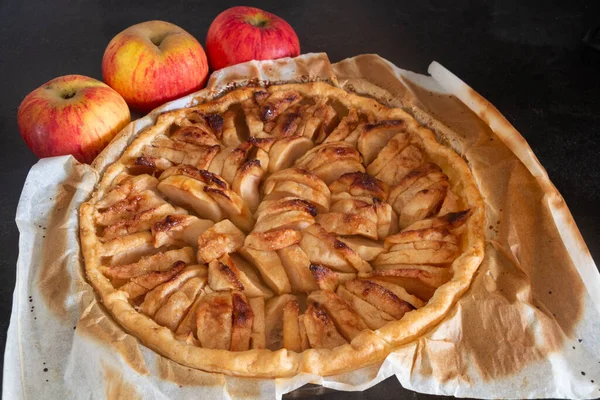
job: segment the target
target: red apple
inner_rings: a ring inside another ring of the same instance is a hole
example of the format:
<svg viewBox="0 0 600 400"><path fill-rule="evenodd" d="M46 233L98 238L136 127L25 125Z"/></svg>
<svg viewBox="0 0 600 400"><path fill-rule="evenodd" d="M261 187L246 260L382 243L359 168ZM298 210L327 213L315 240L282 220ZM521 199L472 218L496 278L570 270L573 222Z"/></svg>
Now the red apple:
<svg viewBox="0 0 600 400"><path fill-rule="evenodd" d="M241 6L237 6L224 11L215 18L208 31L206 42L206 48L210 65L214 71L228 66L252 60L264 60L298 56L300 52L299 40L293 28L282 18L257 8Z"/></svg>
<svg viewBox="0 0 600 400"><path fill-rule="evenodd" d="M132 108L142 111L148 111L166 102L196 91L202 88L207 81L208 67L205 53L199 42L190 34L176 25L162 21L148 21L127 28L112 39L105 51L102 62L102 71L104 81L123 96L126 101Z"/></svg>
<svg viewBox="0 0 600 400"><path fill-rule="evenodd" d="M127 105L121 96L107 85L97 80L82 75L68 75L53 79L36 89L25 97L18 109L18 127L28 147L39 157L47 157L71 154L81 162L90 163L96 156L122 128L130 122L130 113Z"/></svg>

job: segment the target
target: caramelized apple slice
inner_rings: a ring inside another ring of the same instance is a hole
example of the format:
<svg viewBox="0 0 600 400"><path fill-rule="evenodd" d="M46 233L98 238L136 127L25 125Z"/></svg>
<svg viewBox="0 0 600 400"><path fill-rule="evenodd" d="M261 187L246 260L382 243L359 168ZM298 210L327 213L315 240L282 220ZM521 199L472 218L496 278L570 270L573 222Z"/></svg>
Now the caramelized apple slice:
<svg viewBox="0 0 600 400"><path fill-rule="evenodd" d="M202 129L201 127L194 125L191 125L180 128L171 135L171 139L177 142L188 143L197 146L210 146L221 145L217 139L214 134L207 129Z"/></svg>
<svg viewBox="0 0 600 400"><path fill-rule="evenodd" d="M380 254L372 263L377 266L388 264L440 264L451 263L460 254L460 249L454 244L444 241L424 241L417 242L394 244L388 252Z"/></svg>
<svg viewBox="0 0 600 400"><path fill-rule="evenodd" d="M265 305L264 298L260 297L255 297L248 300L254 316L253 321L251 334L250 347L252 349L263 349L266 347L265 326Z"/></svg>
<svg viewBox="0 0 600 400"><path fill-rule="evenodd" d="M254 315L251 307L243 294L236 292L232 292L232 327L230 351L242 351L249 350L252 333Z"/></svg>
<svg viewBox="0 0 600 400"><path fill-rule="evenodd" d="M265 326L266 348L273 350L279 350L283 345L283 317L284 309L288 302L297 300L295 296L288 294L284 294L273 298L268 301L265 306Z"/></svg>
<svg viewBox="0 0 600 400"><path fill-rule="evenodd" d="M282 336L283 344L283 348L297 352L302 352L302 340L300 335L300 331L298 319L299 315L299 305L297 300L289 300L283 308L283 313L282 317L283 321L283 332Z"/></svg>
<svg viewBox="0 0 600 400"><path fill-rule="evenodd" d="M317 215L316 220L321 226L326 227L327 231L339 235L359 235L370 239L377 240L377 224L357 214L347 214L336 212L331 212Z"/></svg>
<svg viewBox="0 0 600 400"><path fill-rule="evenodd" d="M206 294L205 290L201 290L196 298L191 307L189 307L187 312L177 328L175 332L176 338L182 342L196 346L200 346L200 342L196 337L196 313L202 297Z"/></svg>
<svg viewBox="0 0 600 400"><path fill-rule="evenodd" d="M435 183L426 189L419 192L410 200L405 205L400 212L399 223L400 228L404 228L437 212L441 205L446 195L448 188L448 183L444 181Z"/></svg>
<svg viewBox="0 0 600 400"><path fill-rule="evenodd" d="M344 272L367 272L371 270L371 266L365 261L360 256L344 243L328 232L320 224L314 224L302 231L303 235L300 245L309 258L312 263L322 264L337 271Z"/></svg>
<svg viewBox="0 0 600 400"><path fill-rule="evenodd" d="M146 190L132 195L111 205L102 211L97 212L96 223L101 226L107 226L115 224L119 222L124 218L128 218L132 215L140 213L147 210L154 209L166 203L164 199L159 196L154 190Z"/></svg>
<svg viewBox="0 0 600 400"><path fill-rule="evenodd" d="M358 113L356 109L350 109L348 114L343 118L338 125L326 138L323 143L328 143L333 142L344 141L357 127L359 122Z"/></svg>
<svg viewBox="0 0 600 400"><path fill-rule="evenodd" d="M427 301L432 297L437 288L451 279L451 271L447 268L443 268L425 265L390 264L366 274L361 275L361 277L370 278L390 282L403 287L407 292L416 296L422 300Z"/></svg>
<svg viewBox="0 0 600 400"><path fill-rule="evenodd" d="M308 340L312 348L321 349L319 348L332 349L348 342L338 332L330 316L324 307L315 302L310 302L305 312L303 320L307 335Z"/></svg>
<svg viewBox="0 0 600 400"><path fill-rule="evenodd" d="M308 297L309 302L317 303L325 308L333 321L337 329L345 339L349 342L361 332L368 328L364 321L357 312L348 305L344 300L339 297L332 291L316 291L311 293Z"/></svg>
<svg viewBox="0 0 600 400"><path fill-rule="evenodd" d="M199 169L189 165L179 165L166 169L160 176L160 181L173 176L179 176L179 175L192 178L210 187L225 189L229 188L228 183L223 180L218 176L206 170Z"/></svg>
<svg viewBox="0 0 600 400"><path fill-rule="evenodd" d="M332 194L335 193L347 192L352 195L353 198L365 196L368 197L376 197L383 200L387 199L389 190L387 185L382 181L366 173L360 172L351 172L342 175L336 180L329 185L330 190Z"/></svg>
<svg viewBox="0 0 600 400"><path fill-rule="evenodd" d="M278 294L289 293L291 292L291 286L280 259L275 251L260 251L245 247L240 248L240 254L257 269L268 286Z"/></svg>
<svg viewBox="0 0 600 400"><path fill-rule="evenodd" d="M273 296L273 291L263 283L255 269L238 254L232 254L230 255L224 255L218 259L220 262L231 267L235 266L239 272L238 277L244 288L244 293L248 298L259 297L269 298Z"/></svg>
<svg viewBox="0 0 600 400"><path fill-rule="evenodd" d="M254 219L250 211L240 196L232 190L216 188L205 187L204 190L219 206L223 211L227 217L229 219L237 226L245 232L249 232L254 224Z"/></svg>
<svg viewBox="0 0 600 400"><path fill-rule="evenodd" d="M279 256L288 278L293 292L309 292L317 289L317 286L309 268L310 264L308 257L300 247L299 245L294 244L287 247L279 249L277 252Z"/></svg>
<svg viewBox="0 0 600 400"><path fill-rule="evenodd" d="M264 200L258 208L256 214L259 221L265 217L288 211L302 211L309 214L314 218L317 214L317 208L311 203L305 200L292 197L285 197L275 200Z"/></svg>
<svg viewBox="0 0 600 400"><path fill-rule="evenodd" d="M314 146L312 141L304 137L291 137L278 140L272 147L269 153L270 157L269 168L269 172L274 173L289 167L300 157L306 153L310 149Z"/></svg>
<svg viewBox="0 0 600 400"><path fill-rule="evenodd" d="M139 305L138 311L152 318L160 307L164 305L174 292L178 292L184 283L193 278L203 278L205 281L206 267L197 265L185 267L175 278L174 278L156 287L145 295L144 301Z"/></svg>
<svg viewBox="0 0 600 400"><path fill-rule="evenodd" d="M392 159L379 173L374 175L389 185L395 185L412 170L418 167L423 163L424 159L423 153L421 151L416 145L409 145Z"/></svg>
<svg viewBox="0 0 600 400"><path fill-rule="evenodd" d="M102 233L102 240L111 240L117 237L128 235L147 230L149 230L156 221L164 217L165 215L179 212L174 207L167 203L165 203L156 207L143 211L131 216L130 218L121 220L105 228Z"/></svg>
<svg viewBox="0 0 600 400"><path fill-rule="evenodd" d="M333 162L321 166L312 170L312 172L325 182L326 184L330 184L341 176L347 173L357 172L364 173L365 169L360 162L352 161L341 160Z"/></svg>
<svg viewBox="0 0 600 400"><path fill-rule="evenodd" d="M337 295L348 303L362 318L369 329L376 330L390 322L396 320L392 316L374 306L348 291L344 286L339 286L337 290Z"/></svg>
<svg viewBox="0 0 600 400"><path fill-rule="evenodd" d="M204 190L207 186L203 183L191 178L181 175L174 175L162 180L158 185L158 190L162 193L174 203L178 205L191 207L201 218L206 218L216 222L223 219L223 213L216 201L211 198Z"/></svg>
<svg viewBox="0 0 600 400"><path fill-rule="evenodd" d="M294 182L305 186L323 195L329 202L330 191L327 185L313 173L305 169L299 168L288 168L274 173L265 180L263 191L264 195L268 195L273 189L278 182Z"/></svg>
<svg viewBox="0 0 600 400"><path fill-rule="evenodd" d="M236 149L231 147L230 147L221 150L218 154L213 157L208 168L207 167L208 171L214 174L221 176L222 171L225 163L230 154Z"/></svg>
<svg viewBox="0 0 600 400"><path fill-rule="evenodd" d="M159 285L170 280L182 271L186 264L185 262L180 261L176 261L171 268L165 271L154 271L134 277L127 283L119 288L119 290L128 293L128 299L132 301L145 294Z"/></svg>
<svg viewBox="0 0 600 400"><path fill-rule="evenodd" d="M231 292L226 292L217 292L209 293L203 296L196 312L196 316L197 336L203 348L216 349L230 350L232 335L232 315L233 311L232 296Z"/></svg>
<svg viewBox="0 0 600 400"><path fill-rule="evenodd" d="M406 230L396 234L386 237L384 241L384 246L386 250L390 249L396 244L410 243L422 241L444 241L452 244L458 246L458 238L444 227L438 227L434 228L427 228L415 230Z"/></svg>
<svg viewBox="0 0 600 400"><path fill-rule="evenodd" d="M426 163L421 166L411 171L396 185L390 190L389 202L397 213L400 213L406 204L419 192L426 189L436 182L447 182L448 178L435 163Z"/></svg>
<svg viewBox="0 0 600 400"><path fill-rule="evenodd" d="M115 204L116 203L125 199L134 193L139 193L148 190L155 189L159 181L154 177L146 174L135 176L126 176L121 179L119 183L96 202L97 209L105 209Z"/></svg>
<svg viewBox="0 0 600 400"><path fill-rule="evenodd" d="M131 264L111 266L104 269L104 275L111 279L130 279L154 271L165 271L171 268L175 262L180 261L189 264L195 262L194 252L191 247L186 247L181 249L168 251L141 258L139 261Z"/></svg>
<svg viewBox="0 0 600 400"><path fill-rule="evenodd" d="M197 257L200 262L207 263L222 256L223 254L232 253L236 251L243 246L245 238L244 234L229 220L224 220L217 223L201 234L198 238L198 248Z"/></svg>
<svg viewBox="0 0 600 400"><path fill-rule="evenodd" d="M245 242L245 246L258 250L269 251L275 251L298 243L301 239L301 233L292 229L278 229L266 232L254 232L247 236Z"/></svg>
<svg viewBox="0 0 600 400"><path fill-rule="evenodd" d="M320 290L326 290L335 291L338 285L338 274L334 272L330 269L319 264L314 264L310 263L309 269L313 276Z"/></svg>
<svg viewBox="0 0 600 400"><path fill-rule="evenodd" d="M401 120L388 120L364 125L363 129L359 136L357 143L358 150L362 154L365 164L370 164L377 156L380 152L395 135L405 130L407 125L405 121Z"/></svg>
<svg viewBox="0 0 600 400"><path fill-rule="evenodd" d="M402 287L394 283L387 281L383 280L371 279L370 281L375 283L383 287L396 295L399 299L408 303L415 309L422 308L426 303L420 299L416 296L410 294Z"/></svg>
<svg viewBox="0 0 600 400"><path fill-rule="evenodd" d="M411 137L409 133L403 132L397 134L391 139L387 143L378 153L376 158L367 165L367 173L373 176L375 176L383 170L388 168L393 159L405 149L411 143Z"/></svg>
<svg viewBox="0 0 600 400"><path fill-rule="evenodd" d="M348 291L397 319L401 319L405 313L410 311L415 308L409 303L401 299L391 291L381 285L369 280L362 280L356 279L345 282L345 286Z"/></svg>
<svg viewBox="0 0 600 400"><path fill-rule="evenodd" d="M233 191L240 195L248 207L251 212L254 212L260 203L259 186L264 173L259 160L251 160L242 165L242 166L237 172L232 184Z"/></svg>
<svg viewBox="0 0 600 400"><path fill-rule="evenodd" d="M206 282L206 277L196 277L188 280L180 287L178 291L172 294L164 304L155 313L154 318L157 323L168 328L173 331L175 330L183 318L186 312L202 289Z"/></svg>
<svg viewBox="0 0 600 400"><path fill-rule="evenodd" d="M263 216L260 217L254 227L254 232L265 232L275 230L281 230L288 229L300 231L315 223L314 217L311 215L303 211L286 211L281 213Z"/></svg>
<svg viewBox="0 0 600 400"><path fill-rule="evenodd" d="M208 284L214 291L229 290L234 290L243 291L245 288L239 278L240 273L236 266L232 263L228 265L214 258L209 264L208 269Z"/></svg>
<svg viewBox="0 0 600 400"><path fill-rule="evenodd" d="M373 260L381 253L385 250L383 245L381 243L361 237L345 237L339 239L359 255L363 259L368 262Z"/></svg>
<svg viewBox="0 0 600 400"><path fill-rule="evenodd" d="M188 215L172 214L153 224L151 230L153 237L153 244L155 248L166 246L176 245L181 243L196 247L198 236L215 224L210 220L200 219L196 217Z"/></svg>

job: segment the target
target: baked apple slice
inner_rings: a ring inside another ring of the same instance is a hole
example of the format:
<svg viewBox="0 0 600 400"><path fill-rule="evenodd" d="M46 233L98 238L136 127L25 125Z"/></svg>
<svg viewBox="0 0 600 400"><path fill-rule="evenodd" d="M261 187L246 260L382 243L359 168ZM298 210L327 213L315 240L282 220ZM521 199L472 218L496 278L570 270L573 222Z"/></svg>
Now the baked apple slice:
<svg viewBox="0 0 600 400"><path fill-rule="evenodd" d="M378 154L395 135L405 130L407 126L406 122L402 120L388 120L364 125L363 129L359 136L357 143L357 148L363 157L365 164L369 164L376 158Z"/></svg>
<svg viewBox="0 0 600 400"><path fill-rule="evenodd" d="M232 326L230 351L244 351L250 349L250 343L252 336L252 331L254 316L251 306L243 294L234 291L231 295L232 297Z"/></svg>
<svg viewBox="0 0 600 400"><path fill-rule="evenodd" d="M318 288L310 269L310 260L299 245L294 244L287 247L282 248L277 251L278 256L279 256L291 285L292 291L296 293L309 292Z"/></svg>
<svg viewBox="0 0 600 400"><path fill-rule="evenodd" d="M388 169L392 160L406 148L411 144L411 135L406 132L401 132L393 136L387 143L377 154L376 158L371 162L367 164L367 173L373 176L377 176L384 168Z"/></svg>
<svg viewBox="0 0 600 400"><path fill-rule="evenodd" d="M379 173L375 174L376 177L391 186L395 185L411 171L420 166L424 161L424 157L422 152L416 145L409 145L393 158L389 162Z"/></svg>
<svg viewBox="0 0 600 400"><path fill-rule="evenodd" d="M174 293L167 300L156 312L154 316L154 319L158 324L166 327L173 331L175 331L188 309L202 290L206 282L206 277L196 277L188 280Z"/></svg>
<svg viewBox="0 0 600 400"><path fill-rule="evenodd" d="M229 350L232 340L233 313L232 292L228 291L224 292L214 292L204 295L201 300L196 312L196 316L197 336L202 347L212 349L216 349Z"/></svg>
<svg viewBox="0 0 600 400"><path fill-rule="evenodd" d="M169 246L181 244L192 246L197 246L197 238L205 231L215 224L210 220L204 219L200 219L194 216L178 214L172 214L154 223L151 229L154 247L158 248L162 246Z"/></svg>
<svg viewBox="0 0 600 400"><path fill-rule="evenodd" d="M337 239L344 243L359 255L363 259L368 262L373 260L380 254L385 250L383 245L379 242L361 237L341 237Z"/></svg>
<svg viewBox="0 0 600 400"><path fill-rule="evenodd" d="M232 183L232 190L238 194L245 202L249 210L253 213L257 208L260 203L259 186L265 172L261 167L259 160L254 159L243 164L238 170Z"/></svg>
<svg viewBox="0 0 600 400"><path fill-rule="evenodd" d="M389 190L388 186L382 181L364 172L351 172L342 175L328 186L332 194L346 192L350 194L353 198L365 196L368 197L376 197L383 200L387 200Z"/></svg>
<svg viewBox="0 0 600 400"><path fill-rule="evenodd" d="M199 262L207 263L222 256L224 254L233 253L242 247L245 239L244 233L237 228L231 221L226 219L215 224L200 235L197 240L198 246L197 257Z"/></svg>
<svg viewBox="0 0 600 400"><path fill-rule="evenodd" d="M206 267L198 265L194 265L185 267L176 277L156 287L146 294L143 301L138 308L140 312L152 318L156 313L168 300L174 293L178 292L187 281L193 278L201 278L206 282Z"/></svg>
<svg viewBox="0 0 600 400"><path fill-rule="evenodd" d="M287 138L283 138L274 143L269 153L270 160L269 165L269 172L273 173L280 171L293 165L296 160L303 155L314 146L312 141L304 137L289 137Z"/></svg>
<svg viewBox="0 0 600 400"><path fill-rule="evenodd" d="M146 174L134 176L128 176L121 178L115 178L120 180L115 187L111 189L98 200L95 207L99 210L105 209L126 198L135 193L139 193L148 190L154 190L158 184L158 180L154 177Z"/></svg>
<svg viewBox="0 0 600 400"><path fill-rule="evenodd" d="M407 292L416 296L423 301L428 301L439 287L451 279L451 271L447 268L442 268L433 266L425 265L387 264L369 273L359 275L362 277L379 281L387 281L403 287Z"/></svg>
<svg viewBox="0 0 600 400"><path fill-rule="evenodd" d="M237 268L238 278L244 287L244 293L248 298L259 297L269 298L274 296L271 289L263 283L255 269L242 257L236 253L230 255L226 254L220 257L219 261L224 264L230 266L232 270Z"/></svg>
<svg viewBox="0 0 600 400"><path fill-rule="evenodd" d="M246 237L245 246L253 249L267 251L275 251L298 243L301 239L301 233L297 230L286 228L278 228L278 229L265 232L253 232Z"/></svg>
<svg viewBox="0 0 600 400"><path fill-rule="evenodd" d="M349 304L361 317L369 329L376 330L390 322L396 320L392 316L376 307L364 300L348 291L343 285L340 285L337 290L337 295Z"/></svg>
<svg viewBox="0 0 600 400"><path fill-rule="evenodd" d="M194 251L190 246L185 248L158 253L150 256L143 257L134 263L121 265L113 265L106 268L103 272L105 276L111 279L130 279L150 272L159 271L165 271L171 268L175 262L180 261L189 264L195 262Z"/></svg>
<svg viewBox="0 0 600 400"><path fill-rule="evenodd" d="M310 302L304 315L303 321L310 347L317 349L331 349L347 343L346 339L338 332L329 314L323 306L316 302Z"/></svg>
<svg viewBox="0 0 600 400"><path fill-rule="evenodd" d="M405 313L414 309L415 307L407 301L400 298L393 292L381 285L370 280L363 280L355 279L345 282L345 288L351 293L357 296L379 309L387 313L396 319L401 319Z"/></svg>
<svg viewBox="0 0 600 400"><path fill-rule="evenodd" d="M206 184L194 179L181 175L173 175L161 181L158 185L158 190L174 203L184 207L189 207L199 216L217 222L223 219L224 215L219 205L209 194L205 192Z"/></svg>
<svg viewBox="0 0 600 400"><path fill-rule="evenodd" d="M283 347L284 337L283 339L284 327L284 322L283 318L284 310L289 302L297 302L296 297L290 294L284 294L270 299L265 305L265 328L266 348L273 350L278 350Z"/></svg>
<svg viewBox="0 0 600 400"><path fill-rule="evenodd" d="M283 321L283 348L287 349L291 351L299 352L303 352L302 339L300 333L298 316L299 318L299 305L297 300L288 300L283 309L282 317Z"/></svg>
<svg viewBox="0 0 600 400"><path fill-rule="evenodd" d="M316 282L318 289L322 290L326 290L335 291L338 286L339 279L338 274L330 269L319 264L314 264L310 263L309 269Z"/></svg>
<svg viewBox="0 0 600 400"><path fill-rule="evenodd" d="M350 307L348 303L343 300L332 291L314 291L308 297L308 302L316 303L325 308L335 325L340 334L349 342L361 332L368 328L364 321L356 311Z"/></svg>
<svg viewBox="0 0 600 400"><path fill-rule="evenodd" d="M119 290L127 293L130 301L134 301L141 296L145 294L159 285L170 280L180 273L186 265L185 262L180 261L176 261L171 267L170 269L163 271L154 271L143 274L130 279L127 283L119 288Z"/></svg>
<svg viewBox="0 0 600 400"><path fill-rule="evenodd" d="M209 262L208 271L208 283L211 289L215 291L230 290L244 291L245 288L239 277L240 272L234 263L229 263L227 264L222 262L218 259L214 259ZM224 255L221 257L225 257L228 255Z"/></svg>
<svg viewBox="0 0 600 400"><path fill-rule="evenodd" d="M249 298L248 302L252 310L253 315L253 319L250 342L250 349L266 349L265 322L265 302L264 298L260 297L256 297L254 298Z"/></svg>
<svg viewBox="0 0 600 400"><path fill-rule="evenodd" d="M281 261L279 257L275 251L260 251L245 247L242 247L239 252L247 261L257 269L268 286L278 294L291 293L291 286Z"/></svg>

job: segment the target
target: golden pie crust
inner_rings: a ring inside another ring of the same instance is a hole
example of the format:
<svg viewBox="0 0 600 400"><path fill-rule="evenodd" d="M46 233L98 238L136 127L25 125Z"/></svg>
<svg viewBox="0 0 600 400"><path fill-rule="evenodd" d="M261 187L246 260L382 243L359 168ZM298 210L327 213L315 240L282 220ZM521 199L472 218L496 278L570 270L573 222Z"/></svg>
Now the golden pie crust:
<svg viewBox="0 0 600 400"><path fill-rule="evenodd" d="M455 151L438 143L433 132L419 125L410 114L320 82L236 89L211 102L160 114L155 124L138 135L124 151L120 159L107 168L90 200L80 208L80 232L86 275L107 310L123 328L153 350L181 364L206 371L241 376L271 378L291 376L303 372L326 376L353 370L382 360L396 347L409 342L439 323L468 287L483 257L484 204L467 164Z"/></svg>

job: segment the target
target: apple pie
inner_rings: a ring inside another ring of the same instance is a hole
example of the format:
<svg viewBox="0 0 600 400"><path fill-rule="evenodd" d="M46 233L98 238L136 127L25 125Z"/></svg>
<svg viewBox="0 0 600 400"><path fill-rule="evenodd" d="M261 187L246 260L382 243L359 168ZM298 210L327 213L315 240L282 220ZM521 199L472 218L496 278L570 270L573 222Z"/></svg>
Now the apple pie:
<svg viewBox="0 0 600 400"><path fill-rule="evenodd" d="M80 233L87 277L105 308L123 329L160 354L188 367L240 376L275 378L305 372L324 376L340 373L381 361L398 346L411 341L440 322L467 289L483 257L483 201L466 162L405 111L387 107L374 100L346 92L323 82L238 88L210 102L160 114L155 123L132 140L118 160L106 169L90 200L80 207Z"/></svg>

